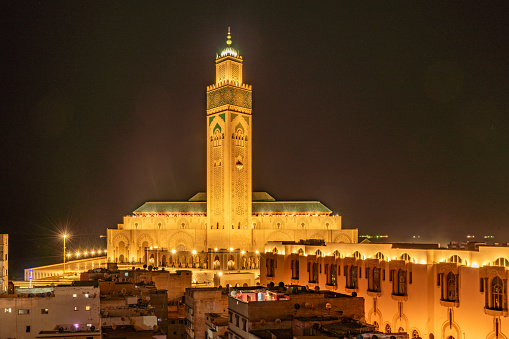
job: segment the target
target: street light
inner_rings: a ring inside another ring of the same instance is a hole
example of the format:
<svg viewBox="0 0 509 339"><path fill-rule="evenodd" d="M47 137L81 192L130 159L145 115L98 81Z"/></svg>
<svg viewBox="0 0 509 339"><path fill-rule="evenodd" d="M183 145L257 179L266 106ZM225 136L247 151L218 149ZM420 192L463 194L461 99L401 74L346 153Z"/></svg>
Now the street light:
<svg viewBox="0 0 509 339"><path fill-rule="evenodd" d="M65 277L65 264L66 256L65 252L66 248L65 243L67 236L67 234L63 234L63 277Z"/></svg>

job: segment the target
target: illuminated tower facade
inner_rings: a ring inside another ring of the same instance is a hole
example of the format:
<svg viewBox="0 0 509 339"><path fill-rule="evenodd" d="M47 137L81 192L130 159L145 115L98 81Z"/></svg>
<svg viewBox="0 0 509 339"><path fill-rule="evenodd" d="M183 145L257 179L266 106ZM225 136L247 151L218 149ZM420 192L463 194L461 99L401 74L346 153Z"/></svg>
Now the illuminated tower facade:
<svg viewBox="0 0 509 339"><path fill-rule="evenodd" d="M207 244L209 248L230 246L230 244L241 245L251 247L250 240L252 231L250 226L252 213L252 95L251 86L243 83L243 59L232 46L230 30L228 28L227 46L216 58L216 79L214 84L207 87L207 109L206 114L207 136Z"/></svg>

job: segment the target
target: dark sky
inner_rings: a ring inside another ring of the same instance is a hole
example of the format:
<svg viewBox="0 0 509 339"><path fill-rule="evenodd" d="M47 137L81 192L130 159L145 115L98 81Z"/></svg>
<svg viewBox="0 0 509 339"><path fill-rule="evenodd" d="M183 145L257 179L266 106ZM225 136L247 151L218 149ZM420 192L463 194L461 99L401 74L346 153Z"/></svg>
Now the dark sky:
<svg viewBox="0 0 509 339"><path fill-rule="evenodd" d="M106 242L98 237L145 201L184 200L206 187L205 89L215 81L214 57L225 45L227 26L231 26L234 45L244 58L244 82L253 85L253 188L269 192L279 200L317 199L342 216L344 227L358 228L360 234L389 234L391 240L408 240L417 233L424 241L464 240L467 234L494 235L496 241L509 242L509 88L508 7L505 2L436 1L406 2L237 2L54 1L26 2L3 1L0 5L1 69L2 88L1 161L2 218L0 232L10 233L11 273L25 267L58 261L63 246L55 234L66 227L73 236L68 248L98 247Z"/></svg>

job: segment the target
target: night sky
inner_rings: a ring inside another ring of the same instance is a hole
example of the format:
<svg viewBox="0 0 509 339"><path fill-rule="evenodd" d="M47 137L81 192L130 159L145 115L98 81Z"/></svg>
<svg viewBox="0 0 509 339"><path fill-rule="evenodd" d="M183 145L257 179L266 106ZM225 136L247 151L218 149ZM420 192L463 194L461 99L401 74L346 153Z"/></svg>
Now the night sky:
<svg viewBox="0 0 509 339"><path fill-rule="evenodd" d="M411 240L413 235L421 235L420 241L464 241L467 234L495 236L494 241L509 242L509 42L508 5L504 2L435 1L375 2L200 2L52 1L30 2L1 1L0 16L2 100L1 231L10 234L10 269L14 279L24 267L59 262L63 248L57 232L66 228L71 234L70 249L105 247L104 234L145 201L186 200L206 187L206 147L205 90L215 79L215 55L225 46L227 27L231 26L233 45L244 58L244 82L253 85L253 189L268 192L279 200L319 200L343 217L343 227L359 229L359 234L388 234L393 241Z"/></svg>

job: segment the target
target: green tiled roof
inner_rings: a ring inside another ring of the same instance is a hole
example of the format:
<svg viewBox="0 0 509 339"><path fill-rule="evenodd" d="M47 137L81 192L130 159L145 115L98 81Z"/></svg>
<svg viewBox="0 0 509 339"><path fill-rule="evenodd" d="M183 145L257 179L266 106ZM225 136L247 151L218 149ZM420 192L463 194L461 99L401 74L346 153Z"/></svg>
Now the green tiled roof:
<svg viewBox="0 0 509 339"><path fill-rule="evenodd" d="M206 192L199 192L194 195L194 196L189 199L190 202L206 202L207 200L207 196Z"/></svg>
<svg viewBox="0 0 509 339"><path fill-rule="evenodd" d="M275 201L275 200L271 195L266 192L252 192L252 200L253 202L260 201L260 202L267 201L265 202L271 201ZM205 192L199 192L189 199L190 202L206 202L207 200L207 193Z"/></svg>
<svg viewBox="0 0 509 339"><path fill-rule="evenodd" d="M207 210L207 206L206 202L147 202L133 212L134 213L206 213Z"/></svg>
<svg viewBox="0 0 509 339"><path fill-rule="evenodd" d="M316 201L282 202L275 201L271 202L253 202L252 207L253 213L289 213L287 214L296 213L329 213L333 212L320 202Z"/></svg>
<svg viewBox="0 0 509 339"><path fill-rule="evenodd" d="M319 201L302 201L288 202L270 201L271 196L264 192L253 192L253 198L256 193L258 199L264 198L267 201L252 201L252 213L283 213L287 214L298 213L307 213L311 214L320 213L325 213L329 214L333 212ZM206 193L201 192L192 197L189 202L146 202L132 213L207 213L207 203L202 200Z"/></svg>
<svg viewBox="0 0 509 339"><path fill-rule="evenodd" d="M275 201L275 200L271 195L266 192L252 192L252 201L255 202L271 201Z"/></svg>

